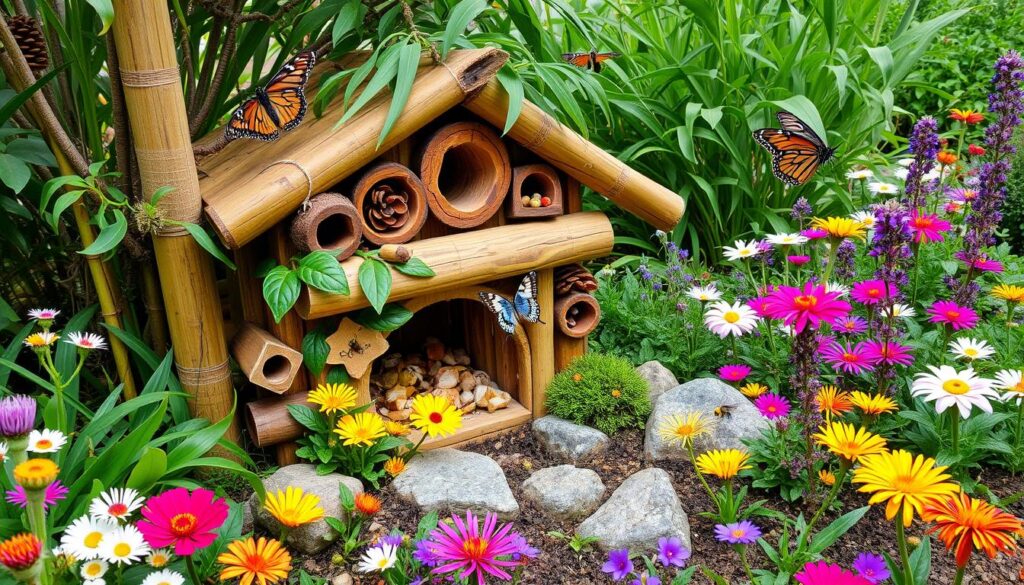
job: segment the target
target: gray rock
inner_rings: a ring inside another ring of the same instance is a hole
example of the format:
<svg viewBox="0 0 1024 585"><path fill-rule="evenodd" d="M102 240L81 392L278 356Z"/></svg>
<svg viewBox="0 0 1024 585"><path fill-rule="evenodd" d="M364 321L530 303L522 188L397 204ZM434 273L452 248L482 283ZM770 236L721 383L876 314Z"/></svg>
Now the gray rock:
<svg viewBox="0 0 1024 585"><path fill-rule="evenodd" d="M669 417L697 410L715 423L714 431L700 437L694 443L695 451L699 453L712 449L743 448L742 439L754 439L760 437L762 430L769 428L772 424L763 417L753 404L736 389L716 379L702 378L683 384L664 393L654 407L646 426L644 452L647 460L688 460L688 453L676 443L667 441L659 435L658 429ZM716 417L713 410L723 405L732 406L728 417Z"/></svg>
<svg viewBox="0 0 1024 585"><path fill-rule="evenodd" d="M549 455L560 458L574 464L604 452L610 443L610 439L605 433L593 428L577 424L549 415L536 419L532 424L532 431L535 438Z"/></svg>
<svg viewBox="0 0 1024 585"><path fill-rule="evenodd" d="M652 406L656 404L657 399L665 392L679 385L678 381L672 372L656 360L651 360L636 368L637 373L647 381L648 385L648 395Z"/></svg>
<svg viewBox="0 0 1024 585"><path fill-rule="evenodd" d="M687 548L691 548L688 518L677 496L668 473L660 468L648 468L635 473L624 481L598 510L578 526L577 532L580 536L597 538L598 546L604 550L628 548L632 551L655 551L660 537L678 537Z"/></svg>
<svg viewBox="0 0 1024 585"><path fill-rule="evenodd" d="M413 458L404 472L393 481L392 487L399 496L412 502L423 511L435 510L460 514L468 509L478 513L494 512L504 519L511 519L518 516L519 508L500 466L493 460L485 455L448 448L426 452Z"/></svg>
<svg viewBox="0 0 1024 585"><path fill-rule="evenodd" d="M353 585L353 580L352 576L348 573L341 573L331 579L332 585Z"/></svg>
<svg viewBox="0 0 1024 585"><path fill-rule="evenodd" d="M591 469L582 469L567 464L538 470L523 482L524 498L534 503L543 511L557 518L564 519L575 519L592 513L603 499L606 489L599 475Z"/></svg>
<svg viewBox="0 0 1024 585"><path fill-rule="evenodd" d="M345 513L341 505L339 495L339 484L344 483L353 494L361 493L363 489L361 482L355 478L334 473L321 476L316 474L316 466L309 464L295 464L280 468L275 473L263 480L267 493L275 493L279 490L283 491L289 486L300 488L305 492L317 495L326 517L344 518ZM295 550L308 554L314 554L324 549L337 538L338 534L322 519L293 529L289 532L287 544ZM256 494L252 494L249 501L249 506L257 524L275 536L280 532L281 526L273 516L264 509Z"/></svg>

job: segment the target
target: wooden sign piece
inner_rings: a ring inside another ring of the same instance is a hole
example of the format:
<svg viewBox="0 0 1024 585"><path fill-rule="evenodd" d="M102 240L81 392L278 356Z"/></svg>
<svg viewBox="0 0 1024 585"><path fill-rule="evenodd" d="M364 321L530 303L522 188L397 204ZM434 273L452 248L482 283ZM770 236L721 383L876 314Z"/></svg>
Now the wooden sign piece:
<svg viewBox="0 0 1024 585"><path fill-rule="evenodd" d="M346 317L341 323L337 331L325 339L329 346L329 351L326 364L343 365L351 377L360 378L365 374L372 361L381 356L388 350L389 344L381 332L365 327Z"/></svg>

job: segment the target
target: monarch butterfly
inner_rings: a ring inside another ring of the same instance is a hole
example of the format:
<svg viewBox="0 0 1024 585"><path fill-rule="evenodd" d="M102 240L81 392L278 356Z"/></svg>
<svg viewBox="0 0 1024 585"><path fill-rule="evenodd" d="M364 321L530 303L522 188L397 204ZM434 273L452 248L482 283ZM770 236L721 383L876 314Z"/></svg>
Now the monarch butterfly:
<svg viewBox="0 0 1024 585"><path fill-rule="evenodd" d="M311 51L305 51L298 54L278 71L265 87L257 87L254 96L245 101L233 114L225 131L225 135L228 140L244 137L265 141L271 141L277 139L281 131L291 130L299 124L303 118L307 107L303 89L315 61L315 54Z"/></svg>
<svg viewBox="0 0 1024 585"><path fill-rule="evenodd" d="M613 52L598 53L594 48L589 52L566 53L562 55L562 59L567 62L578 67L589 69L596 73L600 73L603 61L621 56L621 53Z"/></svg>
<svg viewBox="0 0 1024 585"><path fill-rule="evenodd" d="M753 136L772 156L772 169L775 176L786 184L794 186L803 184L813 176L819 166L829 161L837 150L827 146L814 130L794 115L785 111L779 111L777 117L782 129L766 128L754 131Z"/></svg>
<svg viewBox="0 0 1024 585"><path fill-rule="evenodd" d="M540 307L536 298L537 294L537 273L533 270L525 276L512 301L499 295L488 292L480 292L479 296L489 310L495 314L501 329L510 335L514 334L517 319L521 318L527 322L536 323L540 321Z"/></svg>

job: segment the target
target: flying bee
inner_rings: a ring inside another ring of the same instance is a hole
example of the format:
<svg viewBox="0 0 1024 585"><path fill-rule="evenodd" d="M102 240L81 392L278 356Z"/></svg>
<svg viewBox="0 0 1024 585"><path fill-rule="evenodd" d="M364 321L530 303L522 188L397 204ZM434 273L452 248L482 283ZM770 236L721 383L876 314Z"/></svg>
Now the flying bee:
<svg viewBox="0 0 1024 585"><path fill-rule="evenodd" d="M738 405L733 404L729 405L721 405L714 409L714 415L718 417L725 418L729 418L732 414L732 410Z"/></svg>

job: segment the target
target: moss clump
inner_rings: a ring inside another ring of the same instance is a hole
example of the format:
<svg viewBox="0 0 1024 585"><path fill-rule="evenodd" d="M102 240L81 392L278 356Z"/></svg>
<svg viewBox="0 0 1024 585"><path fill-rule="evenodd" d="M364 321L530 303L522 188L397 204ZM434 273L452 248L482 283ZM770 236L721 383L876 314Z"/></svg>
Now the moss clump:
<svg viewBox="0 0 1024 585"><path fill-rule="evenodd" d="M590 353L576 359L566 369L555 376L547 389L546 406L550 414L576 423L595 427L609 435L621 429L643 426L651 410L647 382L639 375L628 361L620 357L596 353Z"/></svg>

